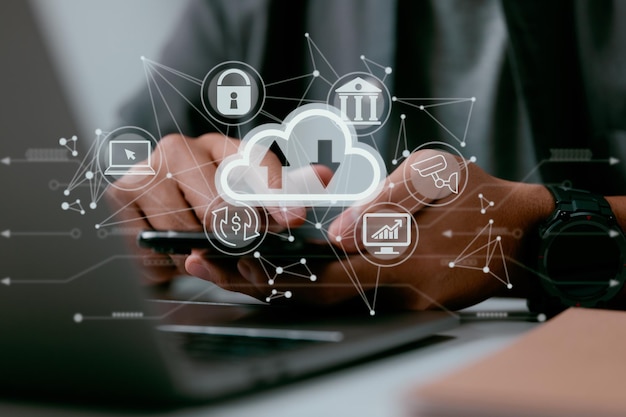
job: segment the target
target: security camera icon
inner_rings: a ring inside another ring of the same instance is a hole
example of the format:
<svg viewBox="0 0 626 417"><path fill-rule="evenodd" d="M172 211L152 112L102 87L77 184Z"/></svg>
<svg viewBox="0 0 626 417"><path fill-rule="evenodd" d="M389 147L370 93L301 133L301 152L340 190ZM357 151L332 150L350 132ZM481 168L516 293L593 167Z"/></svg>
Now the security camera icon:
<svg viewBox="0 0 626 417"><path fill-rule="evenodd" d="M444 156L439 154L433 156L416 162L410 165L413 170L418 172L424 178L431 176L436 187L440 189L447 187L452 193L457 194L458 192L459 178L458 172L454 172L449 176L447 180L440 177L439 173L447 169L448 164Z"/></svg>

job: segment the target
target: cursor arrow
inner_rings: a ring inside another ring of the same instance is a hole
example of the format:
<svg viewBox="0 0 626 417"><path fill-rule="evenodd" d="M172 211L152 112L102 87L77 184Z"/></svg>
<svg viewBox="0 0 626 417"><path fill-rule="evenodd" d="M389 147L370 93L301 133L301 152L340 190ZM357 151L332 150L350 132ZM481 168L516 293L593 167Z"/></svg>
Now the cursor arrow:
<svg viewBox="0 0 626 417"><path fill-rule="evenodd" d="M128 149L124 149L125 151L126 156L128 160L135 160L136 158L135 156L135 152L132 151Z"/></svg>
<svg viewBox="0 0 626 417"><path fill-rule="evenodd" d="M280 180L272 182L270 176L270 163L264 157L259 166L267 168L268 172L268 189L282 189L283 168L291 166L282 150L276 141L274 140L272 144L269 148L268 153L270 152L274 153L279 160L281 164L280 175L278 178Z"/></svg>
<svg viewBox="0 0 626 417"><path fill-rule="evenodd" d="M333 155L332 148L333 140L318 140L318 153L317 162L311 162L311 165L316 164L320 164L329 167L332 171L334 176L341 162L333 162Z"/></svg>

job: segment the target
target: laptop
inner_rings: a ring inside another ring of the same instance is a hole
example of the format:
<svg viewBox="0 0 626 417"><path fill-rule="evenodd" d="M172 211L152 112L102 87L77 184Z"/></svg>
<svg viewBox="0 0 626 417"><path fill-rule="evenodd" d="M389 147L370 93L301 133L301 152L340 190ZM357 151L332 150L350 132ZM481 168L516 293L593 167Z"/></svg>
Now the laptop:
<svg viewBox="0 0 626 417"><path fill-rule="evenodd" d="M144 139L120 139L116 138L108 140L108 164L104 174L117 176L128 175L156 175L151 163L151 156L152 150L151 141Z"/></svg>
<svg viewBox="0 0 626 417"><path fill-rule="evenodd" d="M76 159L59 148L59 139L75 134L76 126L26 1L14 0L0 3L0 50L3 61L0 89L3 93L0 129L0 192L2 196L0 283L0 384L3 398L27 397L98 401L111 405L128 401L152 406L163 401L205 401L313 374L376 355L454 327L459 321L453 313L439 311L384 313L372 317L364 307L350 312L311 308L303 309L210 297L216 290L208 285L182 298L147 292L139 283L139 276L146 273L141 266L151 263L151 257L138 257L129 252L124 229L95 230L91 210L84 201L62 193L77 169ZM98 204L97 216L106 216L106 204ZM128 149L137 156L145 149Z"/></svg>

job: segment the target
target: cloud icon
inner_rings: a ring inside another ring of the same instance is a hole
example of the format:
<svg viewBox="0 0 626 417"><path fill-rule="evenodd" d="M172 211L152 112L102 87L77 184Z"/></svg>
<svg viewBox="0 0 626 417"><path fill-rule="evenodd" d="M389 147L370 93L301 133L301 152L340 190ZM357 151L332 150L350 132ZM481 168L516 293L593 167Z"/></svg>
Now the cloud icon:
<svg viewBox="0 0 626 417"><path fill-rule="evenodd" d="M219 165L216 175L216 186L221 196L232 204L243 203L261 206L319 206L346 205L357 201L364 202L374 197L380 189L386 173L382 158L374 148L358 141L353 128L343 120L339 109L323 104L309 104L297 108L287 116L282 124L264 124L250 131L241 142L238 153L227 158ZM315 163L329 166L334 172L329 182L323 183L312 168ZM273 166L268 165L268 152L272 152ZM277 156L280 161L278 168L273 155Z"/></svg>

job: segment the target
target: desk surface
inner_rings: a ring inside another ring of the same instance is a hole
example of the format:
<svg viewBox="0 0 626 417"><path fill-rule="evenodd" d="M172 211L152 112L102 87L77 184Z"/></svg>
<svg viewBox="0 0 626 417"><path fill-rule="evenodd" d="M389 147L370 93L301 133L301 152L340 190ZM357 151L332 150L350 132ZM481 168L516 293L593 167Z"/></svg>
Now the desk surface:
<svg viewBox="0 0 626 417"><path fill-rule="evenodd" d="M299 416L347 416L374 417L406 415L404 398L409 390L485 356L507 345L538 324L524 321L483 321L463 323L460 327L440 334L438 341L371 361L296 382L221 402L149 415L176 417L189 417L210 416L214 417L251 416ZM45 415L53 417L118 416L123 414L92 410L7 403L0 403L0 415L20 417ZM525 304L519 300L496 300L488 301L474 308L482 310L524 310ZM145 413L130 413L127 415L148 415Z"/></svg>

